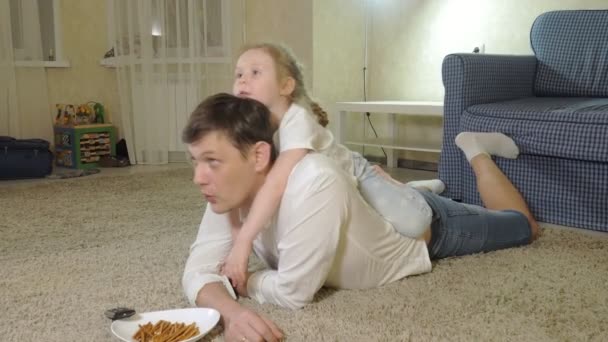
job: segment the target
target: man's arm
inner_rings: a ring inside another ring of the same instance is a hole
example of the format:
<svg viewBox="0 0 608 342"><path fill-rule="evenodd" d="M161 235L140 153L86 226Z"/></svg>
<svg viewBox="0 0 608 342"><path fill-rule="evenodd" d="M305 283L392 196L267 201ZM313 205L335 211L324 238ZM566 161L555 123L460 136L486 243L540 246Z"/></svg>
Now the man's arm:
<svg viewBox="0 0 608 342"><path fill-rule="evenodd" d="M264 340L269 341L276 341L282 337L282 333L274 323L260 316L253 311L239 304L227 278L218 274L220 263L231 248L231 227L228 215L217 215L208 206L202 220L196 240L191 248L189 257L187 261L182 281L185 293L191 304L203 307L211 307L219 311L225 328L225 340L240 340L244 338L250 341Z"/></svg>
<svg viewBox="0 0 608 342"><path fill-rule="evenodd" d="M195 302L197 306L213 308L219 311L225 329L224 333L224 337L226 341L240 340L257 341L261 340L268 341L277 341L283 338L283 333L273 322L263 317L252 310L241 305L232 298L222 283L215 282L206 284L199 292Z"/></svg>
<svg viewBox="0 0 608 342"><path fill-rule="evenodd" d="M206 284L212 282L220 282L225 285L229 293L234 294L227 278L219 274L219 267L230 250L232 245L231 228L228 214L220 215L213 212L208 205L201 222L196 240L190 249L190 254L187 260L182 280L183 289L190 303L194 305L199 291Z"/></svg>

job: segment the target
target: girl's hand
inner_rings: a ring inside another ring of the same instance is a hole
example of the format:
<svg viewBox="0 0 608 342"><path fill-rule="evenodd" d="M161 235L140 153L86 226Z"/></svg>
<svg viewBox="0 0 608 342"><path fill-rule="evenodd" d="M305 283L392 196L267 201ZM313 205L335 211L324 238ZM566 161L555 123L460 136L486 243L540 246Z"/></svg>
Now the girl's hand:
<svg viewBox="0 0 608 342"><path fill-rule="evenodd" d="M252 250L252 242L243 241L236 239L231 251L225 260L221 270L221 273L229 278L233 287L237 288L240 295L246 295L241 292L246 292L248 275L247 273L249 256Z"/></svg>

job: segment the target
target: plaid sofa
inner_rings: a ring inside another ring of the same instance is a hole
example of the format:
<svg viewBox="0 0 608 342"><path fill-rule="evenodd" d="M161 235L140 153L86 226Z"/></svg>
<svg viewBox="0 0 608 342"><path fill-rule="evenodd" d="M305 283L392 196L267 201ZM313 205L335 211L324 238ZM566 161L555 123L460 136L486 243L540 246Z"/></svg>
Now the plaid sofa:
<svg viewBox="0 0 608 342"><path fill-rule="evenodd" d="M443 145L439 166L439 177L446 183L446 191L443 195L466 203L481 204L473 173L463 154L454 144L454 137L461 131L502 132L512 137L520 149L520 156L514 160L494 158L498 165L522 193L539 221L608 232L608 10L574 10L548 12L540 15L532 25L530 38L534 56L468 54L452 54L445 57L442 68L442 77L445 88Z"/></svg>

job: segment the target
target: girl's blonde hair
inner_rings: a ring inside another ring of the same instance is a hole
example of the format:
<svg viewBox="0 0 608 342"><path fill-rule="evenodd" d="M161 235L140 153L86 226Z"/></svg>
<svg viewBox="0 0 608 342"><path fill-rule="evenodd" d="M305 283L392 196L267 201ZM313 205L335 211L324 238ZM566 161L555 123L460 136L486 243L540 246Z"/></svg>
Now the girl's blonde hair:
<svg viewBox="0 0 608 342"><path fill-rule="evenodd" d="M241 54L247 51L257 49L263 50L270 55L274 62L278 72L279 81L286 77L294 78L295 84L294 90L290 96L291 102L304 102L308 104L322 126L325 127L329 122L327 114L309 95L304 84L303 69L301 64L299 63L290 49L282 45L270 43L258 43L260 44L247 45L241 50Z"/></svg>

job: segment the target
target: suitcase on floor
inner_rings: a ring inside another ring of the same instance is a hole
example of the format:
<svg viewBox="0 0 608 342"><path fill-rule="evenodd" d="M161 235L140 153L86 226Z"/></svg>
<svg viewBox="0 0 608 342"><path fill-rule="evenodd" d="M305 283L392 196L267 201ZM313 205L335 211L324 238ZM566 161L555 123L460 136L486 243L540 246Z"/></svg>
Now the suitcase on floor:
<svg viewBox="0 0 608 342"><path fill-rule="evenodd" d="M52 172L53 153L49 150L50 143L42 139L17 139L10 137L0 136L0 179L10 179L33 178L44 177Z"/></svg>

